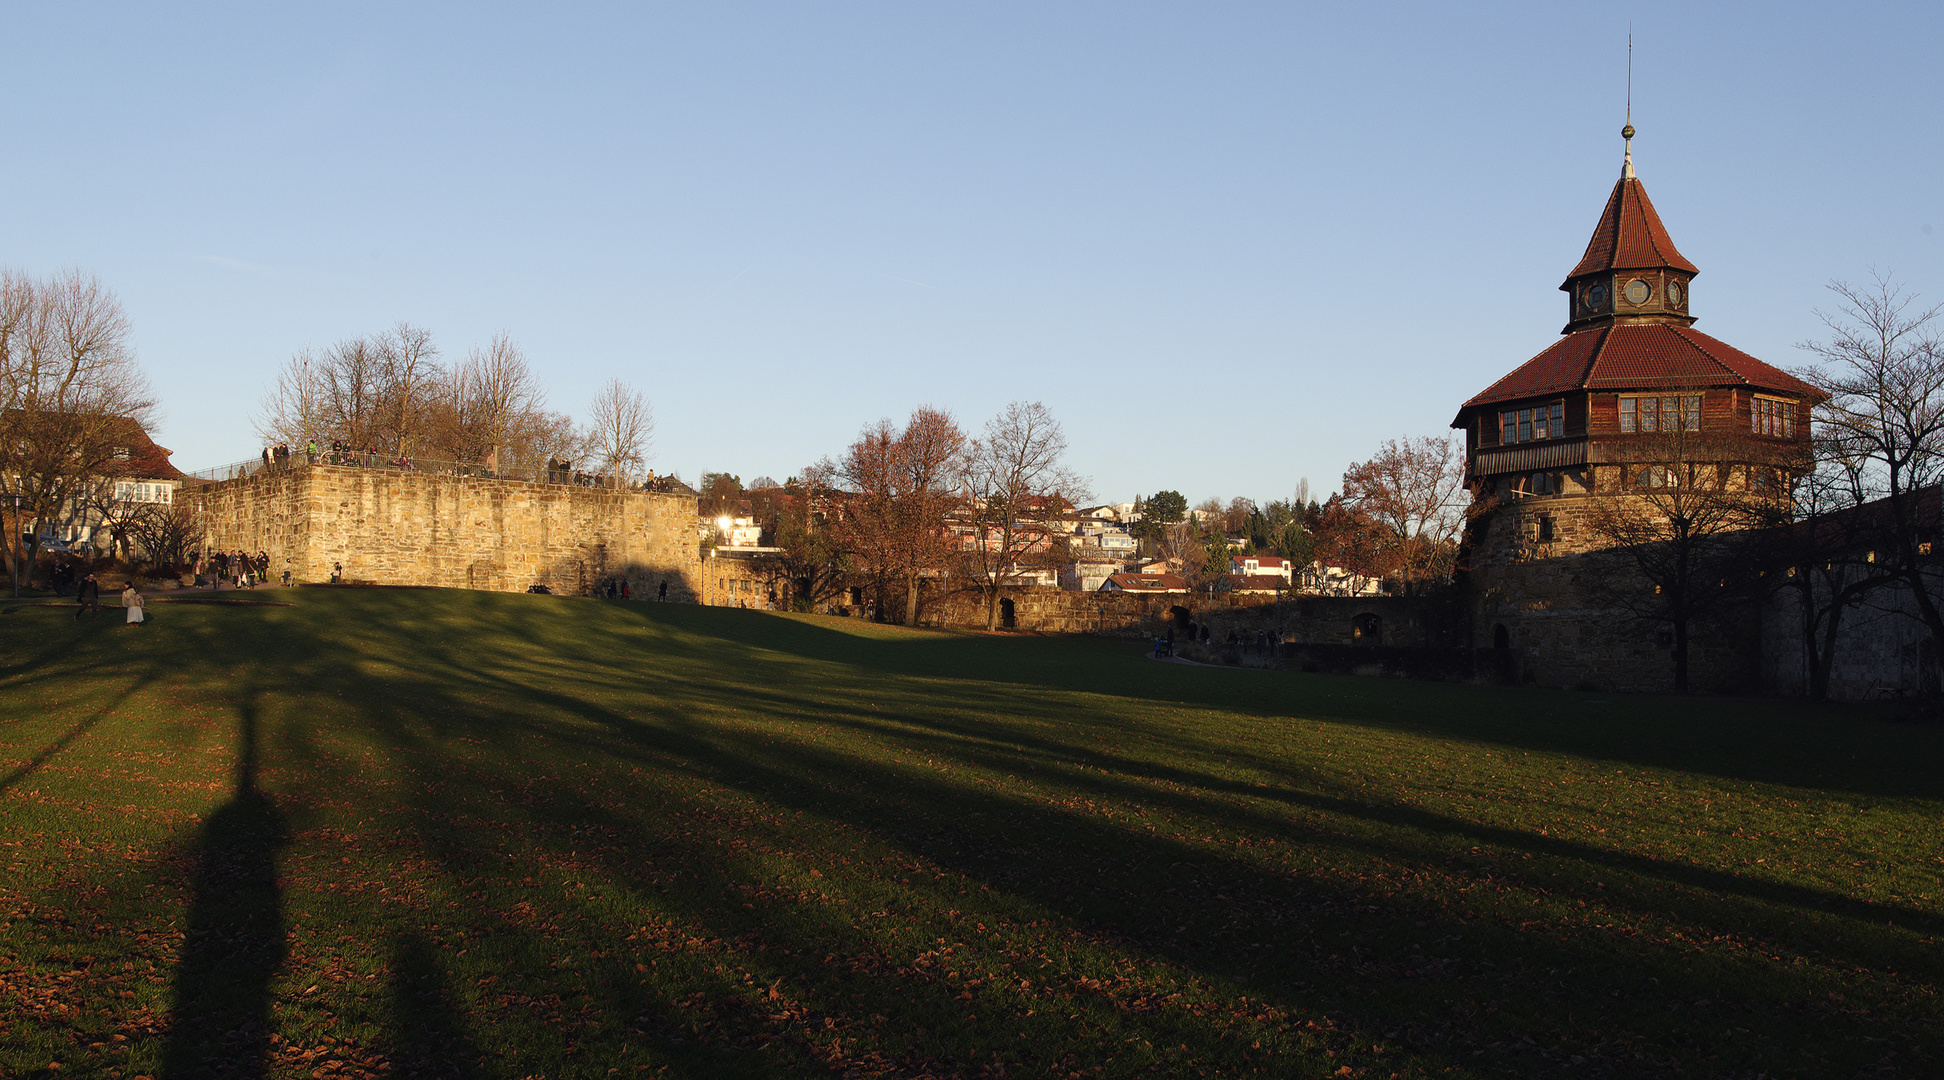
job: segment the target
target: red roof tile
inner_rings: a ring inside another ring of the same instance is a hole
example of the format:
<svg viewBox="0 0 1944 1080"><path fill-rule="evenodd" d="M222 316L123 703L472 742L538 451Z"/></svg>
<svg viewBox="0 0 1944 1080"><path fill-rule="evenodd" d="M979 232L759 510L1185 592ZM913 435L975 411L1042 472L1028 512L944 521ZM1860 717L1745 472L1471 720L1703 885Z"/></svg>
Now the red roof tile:
<svg viewBox="0 0 1944 1080"><path fill-rule="evenodd" d="M1617 269L1647 269L1667 267L1698 274L1698 269L1677 251L1638 178L1622 178L1617 182L1582 259L1568 276L1568 281L1582 275Z"/></svg>
<svg viewBox="0 0 1944 1080"><path fill-rule="evenodd" d="M1692 328L1660 324L1625 324L1598 327L1571 333L1465 403L1464 408L1576 390L1652 389L1670 386L1744 386L1820 398L1821 392L1799 379Z"/></svg>

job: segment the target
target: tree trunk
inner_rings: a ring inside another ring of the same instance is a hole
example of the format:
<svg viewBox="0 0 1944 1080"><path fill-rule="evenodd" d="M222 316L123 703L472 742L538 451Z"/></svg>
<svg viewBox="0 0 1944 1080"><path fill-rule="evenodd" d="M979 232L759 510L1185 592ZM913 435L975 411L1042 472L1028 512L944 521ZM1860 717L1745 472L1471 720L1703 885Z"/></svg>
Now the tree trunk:
<svg viewBox="0 0 1944 1080"><path fill-rule="evenodd" d="M1688 641L1688 620L1685 611L1677 611L1673 620L1674 644L1674 688L1676 693L1684 695L1688 692L1689 670Z"/></svg>
<svg viewBox="0 0 1944 1080"><path fill-rule="evenodd" d="M985 586L986 596L986 629L989 633L997 629L1000 595L1000 591L997 585Z"/></svg>
<svg viewBox="0 0 1944 1080"><path fill-rule="evenodd" d="M906 577L906 600L904 625L916 627L918 612L918 578L915 570L907 570Z"/></svg>

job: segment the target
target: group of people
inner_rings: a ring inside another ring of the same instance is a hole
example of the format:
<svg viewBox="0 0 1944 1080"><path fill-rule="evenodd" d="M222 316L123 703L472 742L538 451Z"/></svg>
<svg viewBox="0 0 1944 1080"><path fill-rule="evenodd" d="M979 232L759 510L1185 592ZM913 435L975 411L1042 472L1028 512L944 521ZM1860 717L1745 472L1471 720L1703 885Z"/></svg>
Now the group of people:
<svg viewBox="0 0 1944 1080"><path fill-rule="evenodd" d="M262 457L265 468L278 470L290 468L291 452L289 445L281 442L265 448ZM315 443L310 446L309 459L315 461Z"/></svg>
<svg viewBox="0 0 1944 1080"><path fill-rule="evenodd" d="M223 581L231 580L237 588L253 588L268 576L270 557L260 550L253 555L241 550L231 552L215 551L197 559L196 572L199 578L205 577L219 590ZM284 584L289 585L289 572L285 571Z"/></svg>

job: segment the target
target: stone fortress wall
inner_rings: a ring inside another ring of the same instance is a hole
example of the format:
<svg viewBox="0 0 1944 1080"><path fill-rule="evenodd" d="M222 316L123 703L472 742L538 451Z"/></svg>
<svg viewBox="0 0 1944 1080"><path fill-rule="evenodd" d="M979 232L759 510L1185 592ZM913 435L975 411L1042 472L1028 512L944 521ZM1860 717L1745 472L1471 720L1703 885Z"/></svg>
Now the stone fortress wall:
<svg viewBox="0 0 1944 1080"><path fill-rule="evenodd" d="M1629 555L1613 551L1594 525L1595 517L1621 500L1645 503L1625 489L1622 466L1585 465L1556 473L1560 490L1556 494L1503 498L1475 515L1467 535L1468 582L1473 605L1471 628L1475 647L1492 648L1502 643L1517 656L1524 676L1544 685L1662 693L1672 688L1671 635L1665 625L1631 614L1619 592L1626 589L1652 590ZM1762 647L1758 612L1728 608L1696 617L1689 630L1690 685L1699 690L1750 691L1762 685Z"/></svg>
<svg viewBox="0 0 1944 1080"><path fill-rule="evenodd" d="M651 597L665 580L670 600L694 601L700 589L701 569L695 528L697 499L692 495L622 492L571 485L307 464L183 490L198 512L210 549L268 553L272 581L288 569L296 581L326 581L340 562L346 580L388 585L420 585L518 592L540 583L556 593L585 594L611 576L625 575L636 597Z"/></svg>

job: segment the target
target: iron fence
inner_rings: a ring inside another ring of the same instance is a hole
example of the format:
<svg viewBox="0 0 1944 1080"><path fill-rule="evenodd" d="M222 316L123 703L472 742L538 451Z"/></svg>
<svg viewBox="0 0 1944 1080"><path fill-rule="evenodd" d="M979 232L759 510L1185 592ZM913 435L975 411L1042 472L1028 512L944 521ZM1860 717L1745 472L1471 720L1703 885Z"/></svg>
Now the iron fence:
<svg viewBox="0 0 1944 1080"><path fill-rule="evenodd" d="M627 480L617 485L611 477L579 469L569 462L556 462L536 468L495 469L480 463L421 458L362 451L319 451L314 454L294 450L289 458L254 458L186 473L191 480L215 483L247 478L266 472L292 471L321 466L417 474L507 480L669 494L696 494L691 488L671 476L645 480Z"/></svg>

